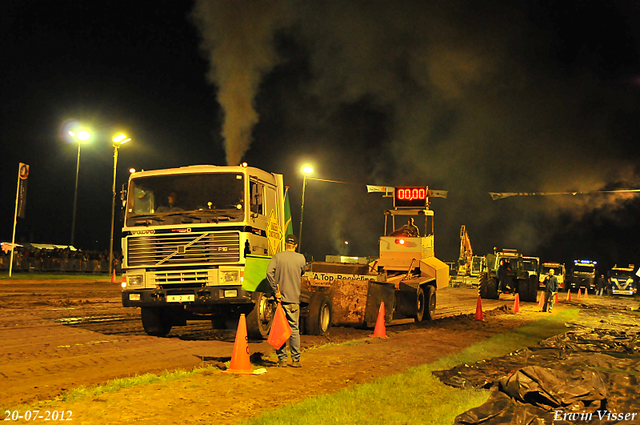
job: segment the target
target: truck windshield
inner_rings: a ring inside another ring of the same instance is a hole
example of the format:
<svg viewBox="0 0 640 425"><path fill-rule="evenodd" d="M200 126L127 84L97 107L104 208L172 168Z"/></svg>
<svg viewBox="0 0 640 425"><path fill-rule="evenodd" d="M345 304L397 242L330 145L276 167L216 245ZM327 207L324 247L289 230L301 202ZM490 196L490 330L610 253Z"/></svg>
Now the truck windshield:
<svg viewBox="0 0 640 425"><path fill-rule="evenodd" d="M550 269L554 269L554 274L557 276L563 275L563 272L561 267L553 267L545 266L543 269L543 274L548 274Z"/></svg>
<svg viewBox="0 0 640 425"><path fill-rule="evenodd" d="M611 273L611 277L616 278L621 278L626 279L633 278L634 274L633 272L628 271L616 270L612 270Z"/></svg>
<svg viewBox="0 0 640 425"><path fill-rule="evenodd" d="M135 178L131 181L128 193L126 216L128 226L195 222L243 221L244 215L244 178L242 174L234 173L204 173L200 174L185 174L163 175Z"/></svg>
<svg viewBox="0 0 640 425"><path fill-rule="evenodd" d="M584 265L576 264L574 267L574 272L581 273L594 273L596 268L592 265Z"/></svg>

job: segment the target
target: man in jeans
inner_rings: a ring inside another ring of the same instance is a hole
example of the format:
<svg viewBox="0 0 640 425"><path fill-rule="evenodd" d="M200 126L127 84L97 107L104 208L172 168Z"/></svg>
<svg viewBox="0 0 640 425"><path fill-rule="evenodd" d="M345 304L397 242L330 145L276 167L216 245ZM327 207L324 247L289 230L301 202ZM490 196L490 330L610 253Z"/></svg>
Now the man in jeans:
<svg viewBox="0 0 640 425"><path fill-rule="evenodd" d="M554 276L555 272L554 268L550 268L547 276L544 281L545 285L545 301L543 311L551 313L554 302L553 297L557 293L558 289L558 284L557 277Z"/></svg>
<svg viewBox="0 0 640 425"><path fill-rule="evenodd" d="M274 255L270 260L267 271L267 279L277 298L282 304L286 316L292 331L289 341L292 361L292 367L301 367L300 360L300 337L299 328L300 306L301 278L305 270L305 256L296 252L298 241L296 235L290 234L285 238L285 250ZM286 343L276 351L279 361L279 366L283 367L287 365Z"/></svg>

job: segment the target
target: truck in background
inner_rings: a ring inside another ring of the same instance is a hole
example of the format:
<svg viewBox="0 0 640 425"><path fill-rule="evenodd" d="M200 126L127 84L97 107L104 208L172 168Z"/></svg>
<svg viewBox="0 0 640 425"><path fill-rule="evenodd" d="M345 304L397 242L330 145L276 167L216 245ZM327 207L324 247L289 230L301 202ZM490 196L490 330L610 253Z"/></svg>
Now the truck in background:
<svg viewBox="0 0 640 425"><path fill-rule="evenodd" d="M247 255L271 256L282 250L285 229L284 188L282 175L267 172L254 167L199 165L168 169L136 172L130 175L126 197L122 245L125 279L122 290L122 302L125 307L141 307L142 326L149 335L166 336L173 326L184 326L188 320L210 320L215 328L224 327L226 323L236 323L242 313L246 315L249 337L260 338L268 335L275 305L269 289L252 292L241 289Z"/></svg>
<svg viewBox="0 0 640 425"><path fill-rule="evenodd" d="M541 271L539 279L539 288L546 288L545 279L548 274L550 269L554 269L554 274L557 278L559 290L566 290L566 269L564 264L562 263L544 262L542 265Z"/></svg>
<svg viewBox="0 0 640 425"><path fill-rule="evenodd" d="M597 261L589 260L582 260L576 259L574 262L571 274L570 285L571 290L580 290L581 287L588 291L595 291L595 281Z"/></svg>
<svg viewBox="0 0 640 425"><path fill-rule="evenodd" d="M627 295L634 296L637 292L637 276L634 272L634 265L632 263L627 267L623 267L615 265L611 270L609 274L609 283L607 291L609 295Z"/></svg>
<svg viewBox="0 0 640 425"><path fill-rule="evenodd" d="M529 276L534 276L538 279L540 272L540 259L537 257L529 257L525 256L523 259L523 264L524 268L529 274Z"/></svg>
<svg viewBox="0 0 640 425"><path fill-rule="evenodd" d="M502 251L496 251L486 255L487 267L486 271L480 275L479 286L479 294L481 298L494 299L498 299L501 293L519 294L520 301L536 302L537 298L538 284L538 279L536 275L532 275L525 269L524 262L524 256L513 249L505 249ZM498 269L503 261L507 269L508 278L504 289L499 288Z"/></svg>

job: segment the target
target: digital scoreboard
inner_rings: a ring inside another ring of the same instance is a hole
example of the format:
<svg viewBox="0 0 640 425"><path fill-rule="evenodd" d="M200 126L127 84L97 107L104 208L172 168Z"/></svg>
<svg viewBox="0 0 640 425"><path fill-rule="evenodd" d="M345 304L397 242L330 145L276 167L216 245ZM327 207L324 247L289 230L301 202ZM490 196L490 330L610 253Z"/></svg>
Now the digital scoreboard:
<svg viewBox="0 0 640 425"><path fill-rule="evenodd" d="M394 197L394 208L426 208L428 199L428 187L396 187Z"/></svg>

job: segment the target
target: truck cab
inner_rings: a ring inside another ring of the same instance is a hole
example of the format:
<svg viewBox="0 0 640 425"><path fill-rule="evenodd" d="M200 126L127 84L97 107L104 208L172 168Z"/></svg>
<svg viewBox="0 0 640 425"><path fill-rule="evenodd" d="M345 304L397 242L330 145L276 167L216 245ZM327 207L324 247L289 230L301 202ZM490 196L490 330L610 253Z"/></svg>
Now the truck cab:
<svg viewBox="0 0 640 425"><path fill-rule="evenodd" d="M541 271L539 279L539 287L542 288L546 287L545 280L548 274L550 269L554 269L554 274L556 277L558 282L558 286L560 290L566 290L565 284L566 272L565 264L549 262L544 262L542 265Z"/></svg>
<svg viewBox="0 0 640 425"><path fill-rule="evenodd" d="M615 265L610 271L609 276L608 295L627 295L634 296L637 292L637 277L634 271L634 265L630 264L628 267L624 267Z"/></svg>
<svg viewBox="0 0 640 425"><path fill-rule="evenodd" d="M540 259L537 257L525 257L527 256L523 257L523 264L524 268L529 274L529 276L535 276L537 279L540 274Z"/></svg>
<svg viewBox="0 0 640 425"><path fill-rule="evenodd" d="M579 290L584 287L586 291L595 291L595 281L597 261L589 260L580 260L576 259L574 263L571 276L570 287L573 290Z"/></svg>
<svg viewBox="0 0 640 425"><path fill-rule="evenodd" d="M227 323L236 323L242 313L246 315L249 336L259 338L268 335L274 305L268 296L269 288L264 291L248 291L243 288L243 276L248 255L271 256L283 249L285 217L283 176L247 166L229 166L198 165L176 168L135 172L130 175L126 199L122 246L125 280L122 286L122 302L124 307L140 307L143 327L149 335L166 336L173 326L184 326L188 320L210 320L215 327L222 327Z"/></svg>

